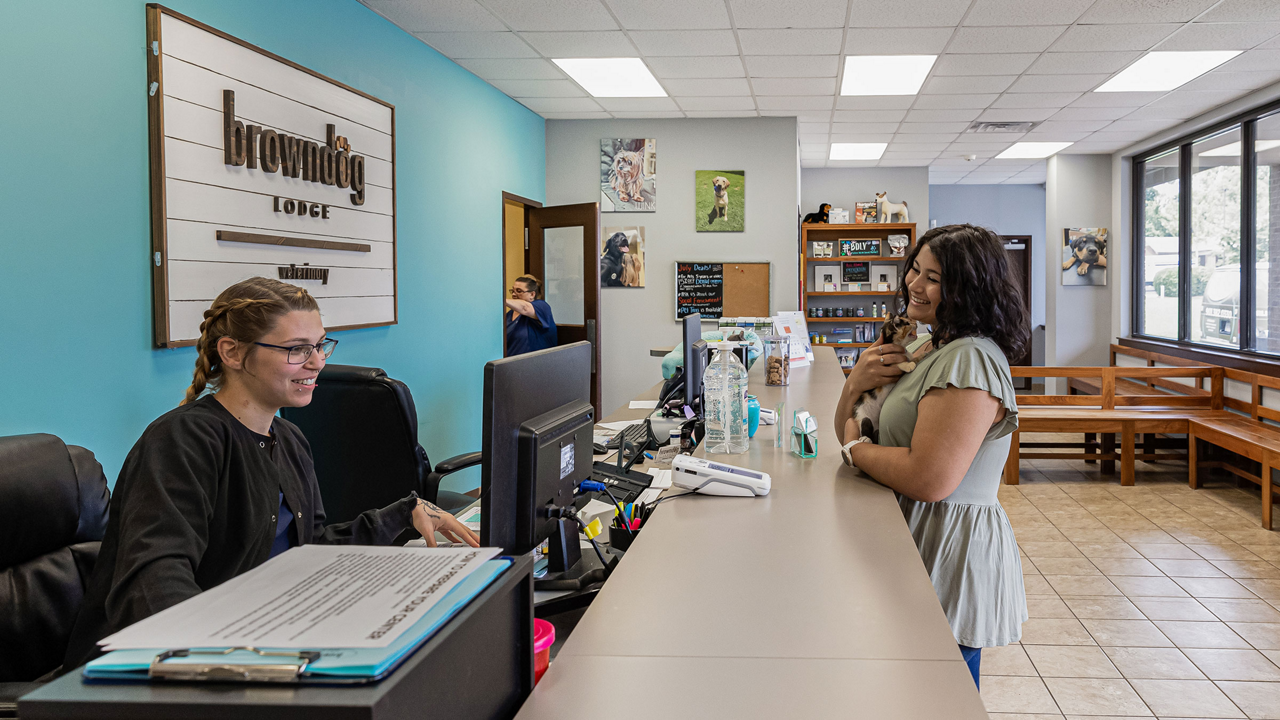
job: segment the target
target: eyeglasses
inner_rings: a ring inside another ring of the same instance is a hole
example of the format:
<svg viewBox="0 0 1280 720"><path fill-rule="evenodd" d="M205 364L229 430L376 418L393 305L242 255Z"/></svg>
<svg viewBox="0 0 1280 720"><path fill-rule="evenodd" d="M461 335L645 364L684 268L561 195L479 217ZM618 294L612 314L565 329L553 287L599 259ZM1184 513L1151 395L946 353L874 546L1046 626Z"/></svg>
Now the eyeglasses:
<svg viewBox="0 0 1280 720"><path fill-rule="evenodd" d="M531 289L521 289L517 287L513 287L511 290L512 293L517 294L535 294L535 291Z"/></svg>
<svg viewBox="0 0 1280 720"><path fill-rule="evenodd" d="M310 358L313 351L318 351L324 359L330 358L339 340L333 339L327 339L315 345L306 344L287 347L257 342L253 344L264 347L288 351L287 363L297 365L306 363Z"/></svg>

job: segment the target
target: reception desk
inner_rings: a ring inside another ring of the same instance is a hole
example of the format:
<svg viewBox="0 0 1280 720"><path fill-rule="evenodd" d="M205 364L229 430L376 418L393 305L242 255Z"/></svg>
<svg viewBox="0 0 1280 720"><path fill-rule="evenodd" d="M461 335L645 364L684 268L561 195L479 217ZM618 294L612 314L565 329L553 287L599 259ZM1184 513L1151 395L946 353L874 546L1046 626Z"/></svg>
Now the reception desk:
<svg viewBox="0 0 1280 720"><path fill-rule="evenodd" d="M517 717L526 720L581 718L790 718L961 719L987 717L892 492L843 465L831 423L844 378L832 348L815 348L815 364L791 370L789 387L766 387L760 362L750 372L750 390L766 409L785 401L787 415L803 407L819 420L818 457L804 460L774 445L774 427L761 425L747 453L717 458L771 474L771 494L760 498L690 496L671 499L658 508L588 610ZM622 409L604 420L640 419L647 411Z"/></svg>

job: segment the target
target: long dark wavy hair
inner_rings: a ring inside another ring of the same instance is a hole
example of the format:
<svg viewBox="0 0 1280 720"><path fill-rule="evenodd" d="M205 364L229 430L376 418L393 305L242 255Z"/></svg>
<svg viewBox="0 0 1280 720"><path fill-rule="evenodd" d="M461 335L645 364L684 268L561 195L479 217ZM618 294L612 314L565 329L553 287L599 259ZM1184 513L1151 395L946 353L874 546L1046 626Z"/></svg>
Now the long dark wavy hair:
<svg viewBox="0 0 1280 720"><path fill-rule="evenodd" d="M1029 320L1020 290L1013 280L1003 242L992 230L968 224L957 224L932 229L923 235L907 256L903 267L904 280L900 285L897 301L898 307L905 312L908 302L908 291L905 279L922 248L928 246L941 267L941 299L936 312L937 323L932 327L932 342L935 348L956 339L973 336L987 337L996 343L1011 362L1023 357L1030 340Z"/></svg>

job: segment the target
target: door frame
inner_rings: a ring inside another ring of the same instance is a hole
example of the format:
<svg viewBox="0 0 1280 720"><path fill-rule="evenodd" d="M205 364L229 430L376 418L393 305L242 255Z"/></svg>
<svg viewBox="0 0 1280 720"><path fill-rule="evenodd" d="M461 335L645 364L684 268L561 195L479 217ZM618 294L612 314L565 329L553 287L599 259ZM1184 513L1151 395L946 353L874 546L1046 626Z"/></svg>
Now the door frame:
<svg viewBox="0 0 1280 720"><path fill-rule="evenodd" d="M1000 235L1003 244L1019 243L1023 244L1022 283L1021 288L1028 326L1028 333L1032 328L1031 322L1032 292L1034 283L1034 279L1031 271L1032 259L1033 237L1029 235ZM1009 365L1032 365L1032 353L1030 339L1028 335L1028 344L1024 358L1009 358Z"/></svg>
<svg viewBox="0 0 1280 720"><path fill-rule="evenodd" d="M500 212L501 223L500 246L500 253L502 260L502 302L508 299L508 289L505 285L508 272L505 248L507 234L506 217L506 205L508 201L520 204L524 207L523 220L523 228L525 232L524 266L527 270L529 263L529 246L527 233L528 223L528 207L540 208L544 206L540 202L511 193L503 191ZM503 357L506 357L506 335L505 326L502 333L503 343ZM502 314L505 318L505 308Z"/></svg>

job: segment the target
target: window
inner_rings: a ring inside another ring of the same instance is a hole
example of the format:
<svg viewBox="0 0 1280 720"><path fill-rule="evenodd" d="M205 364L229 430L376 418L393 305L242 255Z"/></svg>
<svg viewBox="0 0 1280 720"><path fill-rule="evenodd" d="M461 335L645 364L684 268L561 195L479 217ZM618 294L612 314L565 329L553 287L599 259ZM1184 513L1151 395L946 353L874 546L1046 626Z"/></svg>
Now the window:
<svg viewBox="0 0 1280 720"><path fill-rule="evenodd" d="M1146 161L1142 177L1143 187L1143 231L1141 235L1144 247L1140 256L1144 278L1143 327L1145 334L1178 340L1179 215L1180 209L1179 152L1175 149Z"/></svg>
<svg viewBox="0 0 1280 720"><path fill-rule="evenodd" d="M1255 311L1255 348L1260 352L1280 354L1280 308L1273 309L1272 303L1280 304L1280 264L1273 268L1268 259L1274 255L1280 256L1280 112L1260 119L1256 122L1254 147L1256 160L1255 183L1256 202L1254 215L1256 272L1255 290L1253 296Z"/></svg>
<svg viewBox="0 0 1280 720"><path fill-rule="evenodd" d="M1241 281L1241 130L1239 126L1225 132L1196 141L1191 147L1191 198L1190 341L1218 346L1240 347L1239 316Z"/></svg>

